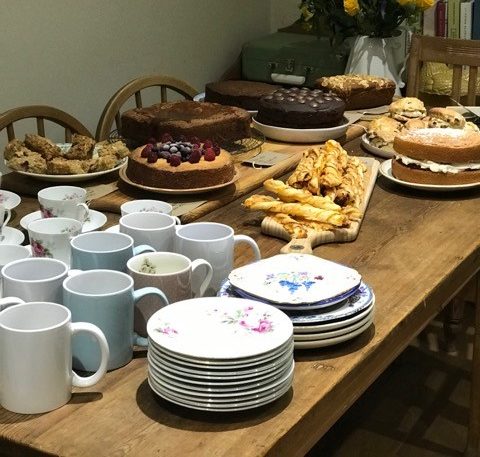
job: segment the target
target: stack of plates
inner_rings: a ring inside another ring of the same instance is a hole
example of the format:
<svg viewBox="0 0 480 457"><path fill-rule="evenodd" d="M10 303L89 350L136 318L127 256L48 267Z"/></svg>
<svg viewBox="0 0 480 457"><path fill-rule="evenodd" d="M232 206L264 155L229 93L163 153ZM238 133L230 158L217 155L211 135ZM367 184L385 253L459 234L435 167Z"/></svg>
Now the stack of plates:
<svg viewBox="0 0 480 457"><path fill-rule="evenodd" d="M291 320L282 312L272 306L256 301L234 298L204 297L174 303L156 312L148 321L147 330L149 339L148 362L148 382L154 392L168 401L189 408L210 411L240 411L265 405L277 399L290 389L293 379L294 366L293 355L293 328Z"/></svg>
<svg viewBox="0 0 480 457"><path fill-rule="evenodd" d="M359 273L355 270L333 262L310 255L296 254L282 254L247 265L233 270L222 286L218 295L226 297L241 297L272 305L284 311L292 321L294 328L294 348L314 348L330 346L352 339L369 328L373 319L375 301L373 292L370 287L363 282Z"/></svg>

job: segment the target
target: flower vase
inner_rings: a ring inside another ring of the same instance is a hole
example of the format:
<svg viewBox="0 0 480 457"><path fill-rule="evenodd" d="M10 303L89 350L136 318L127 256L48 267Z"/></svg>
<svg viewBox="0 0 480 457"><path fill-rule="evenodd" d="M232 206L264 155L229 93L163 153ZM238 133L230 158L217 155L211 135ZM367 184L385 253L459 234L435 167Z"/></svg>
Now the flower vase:
<svg viewBox="0 0 480 457"><path fill-rule="evenodd" d="M402 67L405 59L399 61L398 56L401 45L400 37L396 37L380 38L364 36L357 36L354 41L347 62L345 70L345 74L365 74L389 78L396 83L396 95L400 95L400 89L405 85L401 78Z"/></svg>

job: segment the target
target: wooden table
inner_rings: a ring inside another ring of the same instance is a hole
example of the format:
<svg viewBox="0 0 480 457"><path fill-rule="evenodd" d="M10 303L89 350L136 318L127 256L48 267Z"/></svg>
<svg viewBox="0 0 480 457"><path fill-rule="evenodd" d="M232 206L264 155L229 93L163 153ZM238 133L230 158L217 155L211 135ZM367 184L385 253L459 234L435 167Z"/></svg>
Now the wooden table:
<svg viewBox="0 0 480 457"><path fill-rule="evenodd" d="M331 348L296 351L295 377L292 390L273 404L252 411L236 414L212 414L192 411L175 406L156 397L147 385L145 352L137 352L134 360L126 366L110 373L92 389L77 391L68 405L44 415L23 416L0 409L0 455L34 455L38 453L72 456L134 455L143 456L299 456L304 455L403 350L410 342L480 268L480 236L479 191L452 193L423 193L395 186L379 176L357 241L350 243L319 246L315 250L316 255L344 263L357 269L376 294L376 313L373 326L366 333L351 341ZM252 236L259 244L263 258L275 255L286 242L260 234L261 214L244 211L240 205L242 198L212 212L201 219L229 223L237 232ZM474 376L471 421L467 456L477 456L479 437L479 356L477 343L474 358ZM241 264L251 259L247 251L237 253L236 264ZM359 139L346 145L348 151L360 152ZM110 223L117 217L110 215Z"/></svg>

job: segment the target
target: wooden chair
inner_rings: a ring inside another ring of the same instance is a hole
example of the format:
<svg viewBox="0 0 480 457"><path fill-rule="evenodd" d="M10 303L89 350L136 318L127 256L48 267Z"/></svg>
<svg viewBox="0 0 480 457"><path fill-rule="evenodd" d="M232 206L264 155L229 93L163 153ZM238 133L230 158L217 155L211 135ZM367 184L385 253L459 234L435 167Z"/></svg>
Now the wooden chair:
<svg viewBox="0 0 480 457"><path fill-rule="evenodd" d="M194 96L198 94L198 91L185 82L172 77L161 75L151 75L137 78L131 81L118 90L109 100L104 109L97 125L96 136L97 141L101 141L107 139L111 133L114 122L118 132L121 128L121 116L120 109L133 95L135 98L135 103L137 108L143 107L142 102L141 90L151 87L160 87L160 102L167 102L167 88L181 95L186 99L192 100Z"/></svg>
<svg viewBox="0 0 480 457"><path fill-rule="evenodd" d="M411 45L407 73L407 86L406 95L410 97L418 97L420 89L420 77L422 65L426 62L437 62L447 64L453 66L452 81L452 87L450 98L460 103L461 94L462 68L465 66L469 67L468 74L468 90L465 105L470 106L476 105L478 68L480 65L480 41L474 40L449 39L443 38L417 35L413 35Z"/></svg>
<svg viewBox="0 0 480 457"><path fill-rule="evenodd" d="M93 137L89 130L79 121L69 114L59 109L50 106L42 105L32 105L14 108L0 114L0 131L6 130L8 142L15 138L14 123L26 119L35 119L36 123L35 129L38 134L42 136L46 136L45 120L64 128L64 138L65 142L71 142L72 133L78 133L89 137Z"/></svg>

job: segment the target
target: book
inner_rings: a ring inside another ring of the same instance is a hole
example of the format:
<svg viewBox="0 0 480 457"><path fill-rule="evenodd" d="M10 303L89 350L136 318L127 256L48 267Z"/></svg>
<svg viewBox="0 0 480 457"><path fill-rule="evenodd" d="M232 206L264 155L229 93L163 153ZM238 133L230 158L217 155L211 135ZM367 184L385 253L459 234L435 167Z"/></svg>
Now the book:
<svg viewBox="0 0 480 457"><path fill-rule="evenodd" d="M460 5L460 19L459 36L461 39L465 39L470 40L472 37L472 31L473 9L473 0L463 0Z"/></svg>
<svg viewBox="0 0 480 457"><path fill-rule="evenodd" d="M474 0L473 9L472 33L472 39L479 40L480 40L480 0Z"/></svg>
<svg viewBox="0 0 480 457"><path fill-rule="evenodd" d="M448 0L447 19L447 38L459 38L460 14L460 0Z"/></svg>
<svg viewBox="0 0 480 457"><path fill-rule="evenodd" d="M436 3L438 3L438 0L436 0L432 6L423 12L423 26L422 31L423 35L435 36L435 27L436 17L435 19L436 11Z"/></svg>
<svg viewBox="0 0 480 457"><path fill-rule="evenodd" d="M435 7L435 36L446 37L447 27L447 4L445 0L439 0ZM480 0L477 0L478 3L480 3Z"/></svg>

